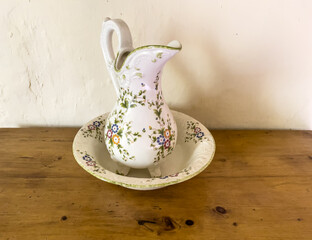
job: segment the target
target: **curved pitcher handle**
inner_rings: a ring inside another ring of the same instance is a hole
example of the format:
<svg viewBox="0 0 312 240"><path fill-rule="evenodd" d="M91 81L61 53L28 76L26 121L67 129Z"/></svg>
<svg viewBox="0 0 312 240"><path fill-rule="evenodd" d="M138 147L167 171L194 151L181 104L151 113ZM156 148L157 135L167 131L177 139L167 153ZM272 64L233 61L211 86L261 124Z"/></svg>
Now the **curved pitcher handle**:
<svg viewBox="0 0 312 240"><path fill-rule="evenodd" d="M114 19L106 18L102 25L101 40L101 46L108 71L110 72L117 95L119 96L120 83L117 77L114 67L115 60L117 61L113 50L112 41L112 36L114 31L116 32L118 39L119 44L118 47L118 58L122 56L124 53L129 52L133 50L131 33L127 25L123 20L119 19Z"/></svg>

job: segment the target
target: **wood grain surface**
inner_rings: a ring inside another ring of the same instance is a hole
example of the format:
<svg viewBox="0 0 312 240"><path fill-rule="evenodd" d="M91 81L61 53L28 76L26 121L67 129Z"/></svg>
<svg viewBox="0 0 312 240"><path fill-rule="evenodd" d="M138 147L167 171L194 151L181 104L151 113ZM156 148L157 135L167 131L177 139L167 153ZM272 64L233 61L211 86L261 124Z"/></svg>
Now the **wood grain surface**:
<svg viewBox="0 0 312 240"><path fill-rule="evenodd" d="M83 170L75 161L72 154L72 142L78 128L26 128L24 129L0 129L0 239L8 240L19 239L25 240L30 239L50 240L59 239L75 240L98 239L238 239L307 239L312 240L312 131L252 131L226 130L212 131L217 147L216 155L210 166L202 173L189 181L154 191L135 191L100 181Z"/></svg>

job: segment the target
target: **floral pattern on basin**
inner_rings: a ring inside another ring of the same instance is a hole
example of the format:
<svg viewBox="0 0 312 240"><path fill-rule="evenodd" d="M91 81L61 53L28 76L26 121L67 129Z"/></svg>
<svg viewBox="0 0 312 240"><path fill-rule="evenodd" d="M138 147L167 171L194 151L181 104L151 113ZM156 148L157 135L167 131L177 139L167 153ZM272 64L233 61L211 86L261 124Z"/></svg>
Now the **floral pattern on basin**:
<svg viewBox="0 0 312 240"><path fill-rule="evenodd" d="M106 174L106 170L99 165L90 154L85 151L82 151L78 149L76 149L76 151L81 157L84 165L94 173L105 174Z"/></svg>
<svg viewBox="0 0 312 240"><path fill-rule="evenodd" d="M106 119L103 119L102 116L97 119L98 120L91 122L93 123L88 124L87 128L80 129L80 130L83 134L83 137L88 138L86 137L91 137L96 139L100 142L103 142L104 138L103 137L103 131Z"/></svg>
<svg viewBox="0 0 312 240"><path fill-rule="evenodd" d="M189 121L187 121L187 129L186 133L185 142L188 142L193 141L195 144L199 142L207 141L208 139L205 135L205 134L201 129L199 126L199 122Z"/></svg>

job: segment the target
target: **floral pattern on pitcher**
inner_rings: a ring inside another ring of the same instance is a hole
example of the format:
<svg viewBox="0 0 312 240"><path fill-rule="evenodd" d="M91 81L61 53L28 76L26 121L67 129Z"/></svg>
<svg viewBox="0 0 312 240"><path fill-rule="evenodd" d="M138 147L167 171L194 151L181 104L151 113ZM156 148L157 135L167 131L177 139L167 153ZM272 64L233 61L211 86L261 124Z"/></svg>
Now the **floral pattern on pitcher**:
<svg viewBox="0 0 312 240"><path fill-rule="evenodd" d="M208 140L207 135L206 137L204 133L201 129L198 122L188 121L187 122L187 128L186 133L185 142L189 142L191 141L195 142L195 145L198 142L203 142L203 140Z"/></svg>
<svg viewBox="0 0 312 240"><path fill-rule="evenodd" d="M122 155L122 159L125 161L131 160L135 160L135 156L130 156L130 153L124 148L122 144L120 144L120 140L123 135L125 135L128 144L130 144L136 142L138 138L142 137L142 135L138 132L132 132L131 127L132 122L122 123L123 122L117 119L119 118L115 118L114 124L109 123L107 126L106 139L109 153L114 156L115 155L114 150L116 150ZM122 124L124 125L116 125L118 124Z"/></svg>
<svg viewBox="0 0 312 240"><path fill-rule="evenodd" d="M172 128L172 121L170 118L169 114L167 114L167 119L164 118L162 112L163 112L162 107L164 104L161 91L159 91L156 96L156 100L147 102L149 109L153 111L156 117L155 119L160 127L161 128L154 128L151 126L149 126L150 134L148 135L152 142L150 145L157 153L154 159L154 164L157 164L160 160L164 158L172 152L175 146L176 141L175 132ZM160 72L158 72L154 82L155 86L155 90L158 90L159 82L159 76Z"/></svg>
<svg viewBox="0 0 312 240"><path fill-rule="evenodd" d="M129 108L134 108L138 106L144 106L146 101L146 90L140 90L136 95L128 89L120 88L120 95L117 101L120 107L116 109L111 113L109 118L110 120L107 124L105 129L106 129L105 137L109 153L113 156L115 155L114 151L118 151L124 161L135 160L135 156L131 156L127 149L120 143L122 137L125 136L129 145L132 143L136 142L138 138L143 136L138 132L133 132L131 128L132 128L132 122L124 122L124 117Z"/></svg>
<svg viewBox="0 0 312 240"><path fill-rule="evenodd" d="M168 115L167 122L167 123L164 127L160 128L154 128L150 126L149 125L149 129L151 133L148 135L151 140L151 144L150 145L157 153L157 154L154 159L154 164L157 164L161 159L165 158L168 154L172 153L173 149L174 149L176 140L175 135L175 131L172 130L171 124L171 120ZM161 118L162 122L163 118Z"/></svg>

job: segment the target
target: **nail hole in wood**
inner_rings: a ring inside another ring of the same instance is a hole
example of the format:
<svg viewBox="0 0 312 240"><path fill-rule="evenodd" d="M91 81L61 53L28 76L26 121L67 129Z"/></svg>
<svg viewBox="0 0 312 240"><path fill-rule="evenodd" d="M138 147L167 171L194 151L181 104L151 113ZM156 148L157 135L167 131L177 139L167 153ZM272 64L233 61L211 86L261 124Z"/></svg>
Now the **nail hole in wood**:
<svg viewBox="0 0 312 240"><path fill-rule="evenodd" d="M185 224L189 226L192 226L194 223L194 221L189 219L185 221Z"/></svg>
<svg viewBox="0 0 312 240"><path fill-rule="evenodd" d="M222 214L226 214L227 213L226 209L220 206L217 206L216 209L217 212Z"/></svg>

